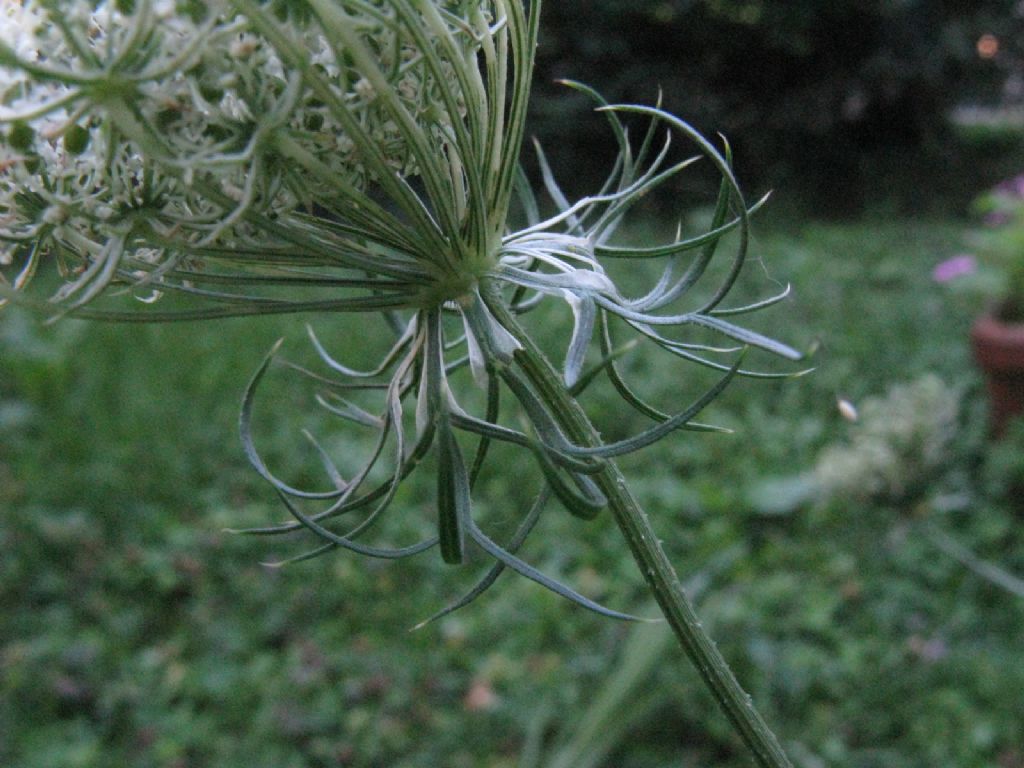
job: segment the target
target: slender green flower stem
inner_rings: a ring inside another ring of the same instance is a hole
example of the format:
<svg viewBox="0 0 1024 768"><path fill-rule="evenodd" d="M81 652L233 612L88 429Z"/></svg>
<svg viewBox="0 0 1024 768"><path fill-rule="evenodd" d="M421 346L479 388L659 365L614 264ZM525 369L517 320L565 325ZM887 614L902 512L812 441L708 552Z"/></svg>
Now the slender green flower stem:
<svg viewBox="0 0 1024 768"><path fill-rule="evenodd" d="M614 462L609 460L605 468L594 477L608 500L610 509L644 577L681 646L752 753L758 764L764 768L793 768L775 736L754 707L750 697L741 687L713 641L703 628L644 511L630 491L623 475ZM558 417L560 425L573 440L588 446L598 446L601 438L580 405L566 390L558 373L498 296L487 296L487 303L497 319L516 336L524 348L515 353L516 361Z"/></svg>

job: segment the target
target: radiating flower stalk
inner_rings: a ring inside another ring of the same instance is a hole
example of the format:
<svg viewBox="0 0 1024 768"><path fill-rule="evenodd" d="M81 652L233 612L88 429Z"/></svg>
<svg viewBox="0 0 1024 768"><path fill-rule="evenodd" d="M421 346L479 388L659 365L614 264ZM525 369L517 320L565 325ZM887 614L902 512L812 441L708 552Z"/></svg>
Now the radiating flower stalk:
<svg viewBox="0 0 1024 768"><path fill-rule="evenodd" d="M338 361L311 329L310 338L326 372L291 368L318 381L325 414L377 435L367 462L347 478L315 439L328 486L320 491L293 487L273 473L256 449L251 427L257 390L278 352L275 346L253 377L243 399L240 430L247 456L293 517L291 522L249 531L267 536L305 530L319 543L294 561L342 549L378 558L402 558L437 547L446 563L463 563L474 548L495 562L472 592L431 618L462 608L510 569L593 611L626 619L527 564L516 554L553 497L579 518L591 519L608 507L680 642L761 765L784 766L789 762L697 620L653 531L613 461L681 430L713 431L694 419L737 376L789 376L746 369L742 352L751 346L791 360L801 357L794 349L733 323L733 317L782 301L784 293L744 307L724 306L746 260L750 212L733 173L727 145L719 150L686 123L656 106L610 105L581 83L566 83L594 100L619 144L617 160L599 192L571 203L537 149L549 215L543 215L520 163L541 2L517 0L125 0L106 2L21 0L0 5L0 244L0 300L30 303L49 314L130 322L188 320L282 313L378 313L395 333L393 344L373 370L355 370ZM671 145L681 139L716 169L721 181L708 229L643 248L615 244L615 231L640 200L674 179L697 158L674 160ZM535 465L542 488L510 541L496 543L473 515L474 485L495 443L518 449ZM680 359L720 371L717 383L693 402L666 413L643 400L624 380L618 362L632 345L617 346L612 334L625 330ZM436 536L393 550L367 542L406 479L428 455L436 466ZM627 439L604 443L576 399L581 391L602 377L652 425ZM559 369L523 327L520 319L547 299L565 301L575 321ZM621 290L605 267L622 262L663 262L659 278L640 296ZM709 269L726 234L733 244L720 286L695 300L693 289ZM37 274L56 271L62 280L49 298L25 292ZM126 309L119 292L156 306ZM379 396L379 410L365 408L366 393ZM469 378L485 396L465 398ZM723 338L725 347L707 344L709 334Z"/></svg>

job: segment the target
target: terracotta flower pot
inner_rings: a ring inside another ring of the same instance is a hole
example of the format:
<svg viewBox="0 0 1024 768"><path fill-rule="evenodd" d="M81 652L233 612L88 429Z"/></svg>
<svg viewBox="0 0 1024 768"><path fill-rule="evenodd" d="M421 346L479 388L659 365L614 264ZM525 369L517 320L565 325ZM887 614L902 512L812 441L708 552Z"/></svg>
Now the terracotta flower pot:
<svg viewBox="0 0 1024 768"><path fill-rule="evenodd" d="M973 326L971 336L975 359L985 374L990 403L990 416L993 433L998 436L1002 433L1008 420L1016 415L1024 413L1024 323L1006 323L989 314L978 319Z"/></svg>

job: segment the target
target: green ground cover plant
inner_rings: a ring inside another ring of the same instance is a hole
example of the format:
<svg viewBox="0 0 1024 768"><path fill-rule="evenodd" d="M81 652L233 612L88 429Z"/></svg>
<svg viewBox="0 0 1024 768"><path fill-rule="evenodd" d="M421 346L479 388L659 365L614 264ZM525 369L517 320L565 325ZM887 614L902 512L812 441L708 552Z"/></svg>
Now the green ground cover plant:
<svg viewBox="0 0 1024 768"><path fill-rule="evenodd" d="M608 749L606 767L749 765L749 759L690 671L654 658L655 678L622 681L629 627L578 611L567 622L565 603L525 582L510 581L471 608L442 619L438 631L408 632L410 617L456 596L472 580L422 559L384 568L343 557L268 571L257 562L277 556L280 547L227 535L221 529L278 514L231 435L239 396L261 352L283 334L296 344L306 336L301 321L227 321L212 332L181 334L181 327L141 326L126 349L121 328L68 321L46 328L18 311L4 316L0 341L0 605L0 763L21 766L435 766L534 766L565 754L596 698L611 684L624 685L643 716ZM982 439L981 399L964 339L972 317L931 280L932 267L962 249L963 228L954 222L873 220L849 225L766 223L756 243L772 268L795 278L788 319L820 344L818 371L798 388L774 384L723 395L710 412L718 423L741 425L756 449L737 458L736 435L672 442L655 472L640 459L626 464L642 502L658 514L670 556L697 593L699 611L800 766L1019 766L1024 758L1020 664L1022 602L943 552L921 534L921 522L939 527L982 559L1024 573L1019 515L1002 469L1021 455L1012 445L990 452ZM860 406L926 374L961 392L956 437L928 492L909 500L836 498L762 510L764 480L812 469L827 447L846 443L853 427L836 410L837 396ZM612 530L550 515L527 547L531 562L570 578L591 596L615 605L643 606L643 588ZM631 357L627 371L670 389L672 366L657 354ZM293 431L268 424L261 434L267 452L287 459L300 444ZM283 371L267 379L267 397L298 403L303 389ZM523 492L502 472L482 478L481 494ZM431 494L429 478L409 485L409 499ZM615 398L594 395L591 408L618 408Z"/></svg>
<svg viewBox="0 0 1024 768"><path fill-rule="evenodd" d="M539 2L312 2L9 4L0 53L3 76L3 298L65 323L33 328L20 312L6 315L3 405L4 543L20 554L3 565L18 610L4 616L2 751L18 764L478 765L536 765L604 754L621 766L668 762L791 764L696 617L669 561L683 562L723 643L804 764L1019 760L1012 674L1003 673L1004 637L1014 638L1019 602L981 627L934 613L925 590L966 580L967 606L983 605L986 588L1015 598L1015 532L1003 490L975 485L972 464L1005 465L1005 457L982 458L970 429L954 440L955 406L922 482L891 495L868 488L772 502L764 472L857 453L836 451L820 404L806 408L781 380L794 374L750 366L758 351L793 360L815 345L833 362L826 414L851 413L877 365L887 402L905 402L893 372L955 363L949 343L894 345L900 328L931 337L956 323L942 302L915 301L916 314L881 312L930 279L892 229L860 230L848 264L820 256L847 244L842 233L811 228L783 243L813 302L781 305L790 293L768 258L750 259L750 215L726 144L714 145L660 107L609 104L579 83L615 137L619 153L600 192L570 203L537 150L546 203L539 202L518 167L539 15ZM968 664L964 640L985 643L984 661L964 690L919 674L900 693L941 692L928 712L945 730L899 745L881 684L904 664ZM622 627L600 619L634 617L605 605L637 605L645 582L694 667L689 673L657 663L665 643L642 636L627 646L638 655L589 707L582 705ZM707 209L669 223L620 228L628 212L698 159L714 174ZM271 505L223 450L223 411L198 407L206 395L221 395L256 348L255 373L240 387L242 454L279 503ZM827 664L848 612L853 634L884 630L851 674ZM806 314L793 347L773 340L761 316L740 327L732 318L776 305ZM272 565L227 569L253 548L221 530L236 528L297 546ZM218 330L97 330L73 320L219 320ZM886 591L861 614L861 572L907 569L906 594ZM629 329L672 362L691 361L681 406L679 371L616 337ZM637 500L675 515L679 534L661 541ZM705 434L669 445L656 473L640 451L682 429ZM420 553L437 548L445 563L477 566L443 580ZM312 343L282 364L274 337L298 333ZM734 378L762 379L763 398L733 393L714 406ZM536 583L590 611L577 627ZM399 643L366 627L433 624ZM527 577L469 609L506 570ZM943 402L964 396L935 375L920 378ZM639 730L600 727L619 708ZM683 727L660 733L655 725L678 709ZM697 159L670 154L678 138L695 146ZM317 330L277 316L314 313ZM582 525L607 507L616 526ZM946 230L931 225L925 238L944 249ZM319 558L340 549L377 559ZM632 493L614 460L640 478ZM573 515L541 515L553 499ZM853 310L858 332L833 324ZM481 661L465 651L476 643L492 651ZM147 426L123 422L129 403ZM346 428L324 433L324 418L339 418ZM854 690L866 676L876 683L860 698ZM722 434L747 423L741 443ZM412 559L401 571L375 560ZM899 654L884 641L906 633ZM707 410L723 427L694 420ZM853 505L879 514L846 517ZM153 365L173 352L172 371ZM965 517L977 500L983 520Z"/></svg>

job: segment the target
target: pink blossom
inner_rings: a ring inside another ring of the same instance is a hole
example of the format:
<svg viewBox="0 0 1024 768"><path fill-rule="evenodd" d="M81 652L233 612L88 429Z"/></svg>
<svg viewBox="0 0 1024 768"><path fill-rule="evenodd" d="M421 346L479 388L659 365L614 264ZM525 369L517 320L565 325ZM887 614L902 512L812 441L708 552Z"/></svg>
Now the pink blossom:
<svg viewBox="0 0 1024 768"><path fill-rule="evenodd" d="M955 279L975 272L977 268L977 263L975 257L970 254L961 254L945 260L936 265L933 270L932 275L933 280L938 283L947 283Z"/></svg>
<svg viewBox="0 0 1024 768"><path fill-rule="evenodd" d="M1015 198L1019 199L1024 198L1024 173L1015 177L1000 182L995 188L996 193L1006 197Z"/></svg>
<svg viewBox="0 0 1024 768"><path fill-rule="evenodd" d="M983 219L983 223L985 226L994 228L1003 226L1012 221L1012 216L1008 211L1002 210L996 210L986 214Z"/></svg>
<svg viewBox="0 0 1024 768"><path fill-rule="evenodd" d="M1015 198L1019 200L1024 198L1024 173L1007 179L996 184L994 190L996 195L1000 195L1009 198Z"/></svg>

